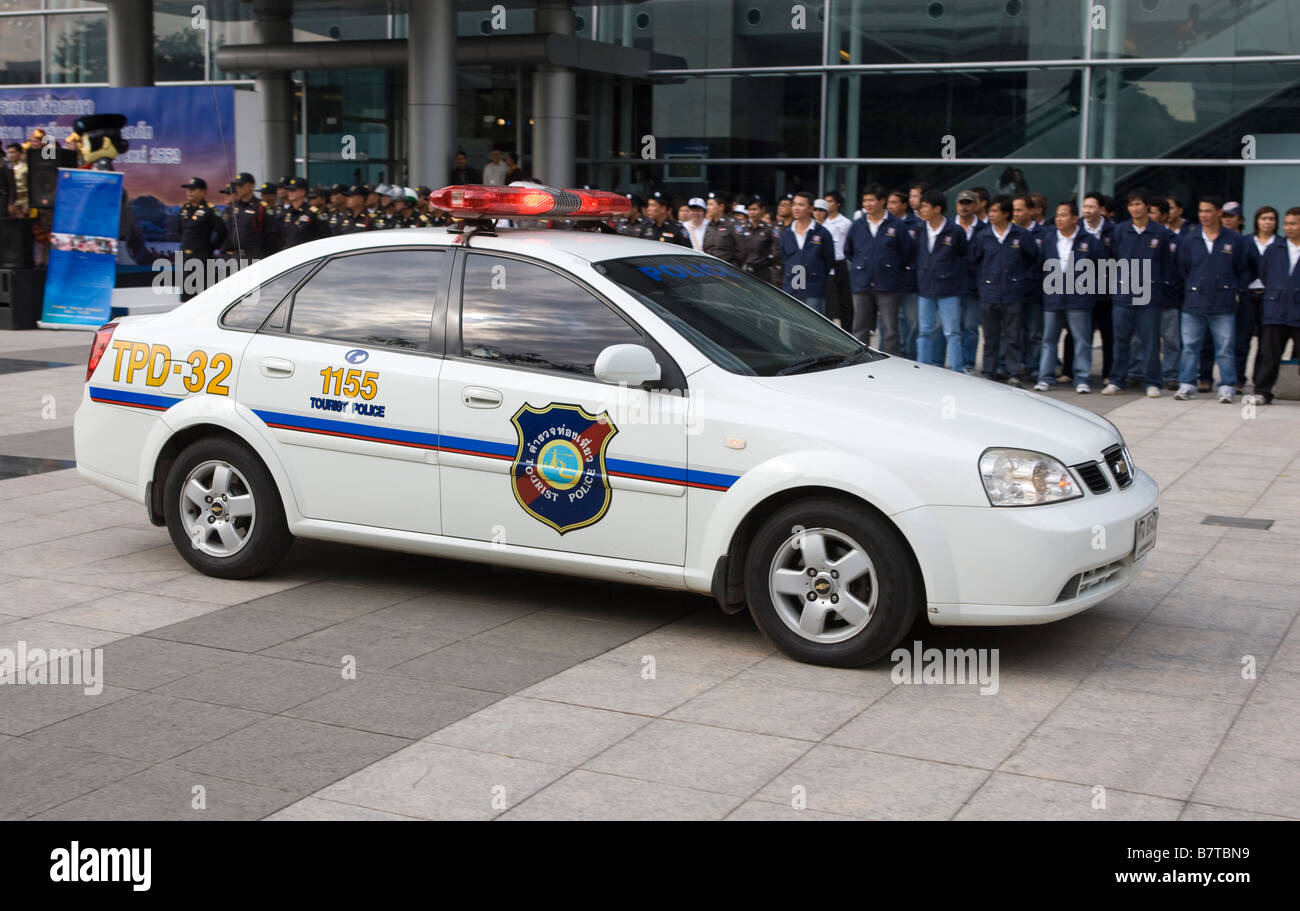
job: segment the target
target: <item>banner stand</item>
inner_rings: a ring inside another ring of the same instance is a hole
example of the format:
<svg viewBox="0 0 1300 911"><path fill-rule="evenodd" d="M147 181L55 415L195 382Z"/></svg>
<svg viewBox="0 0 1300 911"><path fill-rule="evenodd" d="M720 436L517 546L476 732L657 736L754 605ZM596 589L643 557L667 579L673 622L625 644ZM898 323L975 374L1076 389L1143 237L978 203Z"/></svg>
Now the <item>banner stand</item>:
<svg viewBox="0 0 1300 911"><path fill-rule="evenodd" d="M41 328L92 330L110 321L112 294L116 279L117 248L123 189L123 175L112 170L59 169L42 315L37 325Z"/></svg>

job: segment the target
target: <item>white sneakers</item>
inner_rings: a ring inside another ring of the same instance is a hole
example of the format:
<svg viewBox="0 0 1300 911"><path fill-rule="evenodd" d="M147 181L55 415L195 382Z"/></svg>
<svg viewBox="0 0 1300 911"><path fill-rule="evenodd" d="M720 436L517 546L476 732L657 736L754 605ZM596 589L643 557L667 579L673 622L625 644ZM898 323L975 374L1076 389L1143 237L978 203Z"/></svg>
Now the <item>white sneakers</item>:
<svg viewBox="0 0 1300 911"><path fill-rule="evenodd" d="M1118 385L1113 383L1107 383L1104 387L1101 392L1102 395L1115 395L1120 393L1123 389Z"/></svg>
<svg viewBox="0 0 1300 911"><path fill-rule="evenodd" d="M1145 394L1147 398L1156 398L1161 397L1162 393L1159 386L1151 385L1147 385Z"/></svg>
<svg viewBox="0 0 1300 911"><path fill-rule="evenodd" d="M1230 404L1233 403L1233 397L1236 389L1231 385L1220 385L1218 388L1218 402Z"/></svg>
<svg viewBox="0 0 1300 911"><path fill-rule="evenodd" d="M1180 401L1186 401L1195 397L1197 390L1195 384L1180 383L1178 389L1175 393L1174 398Z"/></svg>
<svg viewBox="0 0 1300 911"><path fill-rule="evenodd" d="M1076 386L1076 394L1088 394L1092 391L1088 383L1081 383Z"/></svg>
<svg viewBox="0 0 1300 911"><path fill-rule="evenodd" d="M1040 392L1045 392L1049 391L1051 387L1049 383L1044 381L1040 381L1034 385L1033 390Z"/></svg>

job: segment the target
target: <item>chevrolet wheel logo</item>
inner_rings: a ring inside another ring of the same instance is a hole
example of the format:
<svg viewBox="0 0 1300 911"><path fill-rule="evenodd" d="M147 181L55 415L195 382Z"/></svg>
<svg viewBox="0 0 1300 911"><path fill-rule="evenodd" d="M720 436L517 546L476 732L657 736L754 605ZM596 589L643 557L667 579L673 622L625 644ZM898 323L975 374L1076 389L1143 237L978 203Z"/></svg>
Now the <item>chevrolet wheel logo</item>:
<svg viewBox="0 0 1300 911"><path fill-rule="evenodd" d="M818 594L826 594L830 589L830 584L828 580L822 579L818 579L814 585L814 587Z"/></svg>

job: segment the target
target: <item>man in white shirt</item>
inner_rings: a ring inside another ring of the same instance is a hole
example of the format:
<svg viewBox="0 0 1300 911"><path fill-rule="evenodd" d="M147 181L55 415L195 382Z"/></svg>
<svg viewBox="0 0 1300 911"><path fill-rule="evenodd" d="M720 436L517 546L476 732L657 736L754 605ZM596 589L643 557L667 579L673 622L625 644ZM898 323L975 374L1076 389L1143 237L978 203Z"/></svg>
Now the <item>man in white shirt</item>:
<svg viewBox="0 0 1300 911"><path fill-rule="evenodd" d="M982 312L978 290L975 284L975 269L973 264L966 264L966 282L961 298L961 317L962 371L973 375L976 355L978 350ZM968 247L974 246L974 235L988 228L986 222L981 220L979 188L961 190L957 197L957 214L955 222L965 233Z"/></svg>
<svg viewBox="0 0 1300 911"><path fill-rule="evenodd" d="M826 192L823 198L828 213L822 224L831 234L834 244L835 267L828 290L828 315L833 319L838 318L842 326L849 328L853 322L853 310L848 268L845 258L844 244L853 221L842 214L844 197L837 189Z"/></svg>
<svg viewBox="0 0 1300 911"><path fill-rule="evenodd" d="M699 197L691 197L687 203L688 217L683 224L690 238L693 249L703 252L703 243L707 225L704 220L706 205L704 199Z"/></svg>
<svg viewBox="0 0 1300 911"><path fill-rule="evenodd" d="M482 180L485 185L502 186L506 184L506 177L508 173L508 166L502 158L502 152L500 148L494 147L490 153L490 162L484 166Z"/></svg>

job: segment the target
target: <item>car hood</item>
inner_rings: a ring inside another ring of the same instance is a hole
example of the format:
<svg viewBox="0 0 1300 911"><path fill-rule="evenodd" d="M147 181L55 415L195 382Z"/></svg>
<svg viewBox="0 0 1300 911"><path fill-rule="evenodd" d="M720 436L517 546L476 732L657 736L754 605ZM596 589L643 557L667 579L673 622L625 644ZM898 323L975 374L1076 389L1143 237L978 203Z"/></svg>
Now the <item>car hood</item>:
<svg viewBox="0 0 1300 911"><path fill-rule="evenodd" d="M1123 440L1116 427L1104 418L1053 398L945 369L920 364L897 356L869 363L794 375L755 378L757 382L773 391L831 406L838 418L859 416L866 432L878 432L882 425L910 427L957 442L964 442L981 452L988 447L1014 447L1043 452L1070 464L1097 458L1101 450Z"/></svg>

